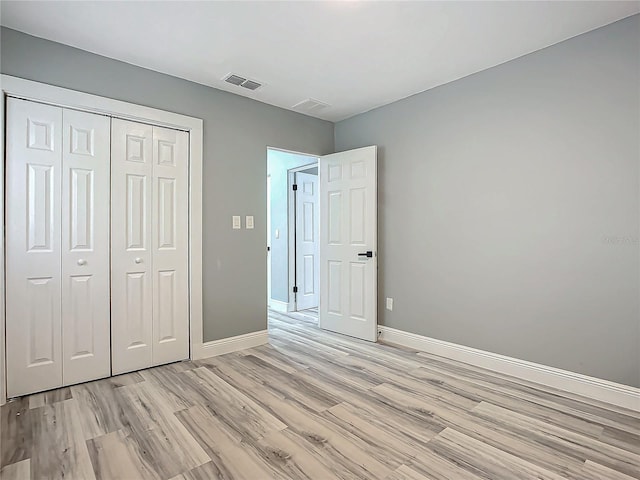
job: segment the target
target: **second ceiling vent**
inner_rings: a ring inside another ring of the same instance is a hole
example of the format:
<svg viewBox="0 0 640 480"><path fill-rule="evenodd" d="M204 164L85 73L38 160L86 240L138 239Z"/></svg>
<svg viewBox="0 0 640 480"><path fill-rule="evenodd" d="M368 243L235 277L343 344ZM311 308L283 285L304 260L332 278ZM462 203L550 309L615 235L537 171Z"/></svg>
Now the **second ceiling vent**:
<svg viewBox="0 0 640 480"><path fill-rule="evenodd" d="M222 78L226 82L238 86L251 90L256 90L262 86L262 84L253 80L248 79L238 75L231 73Z"/></svg>

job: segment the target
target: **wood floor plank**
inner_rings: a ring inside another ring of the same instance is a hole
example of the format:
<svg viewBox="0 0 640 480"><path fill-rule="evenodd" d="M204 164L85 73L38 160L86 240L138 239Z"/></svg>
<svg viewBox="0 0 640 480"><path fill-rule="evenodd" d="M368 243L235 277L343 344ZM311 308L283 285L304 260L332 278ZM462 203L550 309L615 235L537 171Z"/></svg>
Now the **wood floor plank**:
<svg viewBox="0 0 640 480"><path fill-rule="evenodd" d="M513 479L626 480L640 477L640 413L416 350L362 341L319 329L309 317L315 313L269 313L269 344L208 359L181 362L26 397L8 403L0 408L2 479L15 477L149 480L264 479L281 478L403 480L509 480Z"/></svg>
<svg viewBox="0 0 640 480"><path fill-rule="evenodd" d="M256 479L265 477L265 466L244 448L234 435L230 433L212 413L203 407L198 405L176 413L176 415L193 437L206 452L217 471L221 473L221 477L227 479Z"/></svg>
<svg viewBox="0 0 640 480"><path fill-rule="evenodd" d="M561 475L580 472L585 458L577 452L567 452L557 451L555 445L549 445L549 439L543 435L532 435L529 429L498 421L494 418L490 419L476 417L470 412L455 406L432 402L426 397L407 392L390 385L385 384L372 390L378 395L378 400L393 408L402 409L419 421L427 421L445 428L451 428L495 448L502 450L533 464Z"/></svg>
<svg viewBox="0 0 640 480"><path fill-rule="evenodd" d="M339 426L328 422L312 410L299 403L294 399L283 396L275 386L268 384L263 384L247 375L242 363L234 361L233 366L239 370L228 366L218 367L221 374L229 384L234 385L245 392L264 407L273 415L287 425L289 430L299 436L299 440L315 447L317 455L322 454L327 462L340 462L344 470L356 476L371 478L383 478L400 464L397 459L381 454L380 450L370 450L370 445ZM341 452L349 451L350 455L346 458Z"/></svg>
<svg viewBox="0 0 640 480"><path fill-rule="evenodd" d="M301 439L298 435L288 429L270 434L259 441L266 452L272 452L273 457L278 459L279 462L284 464L284 470L289 474L296 473L289 478L314 478L318 479L341 478L349 478L353 476L351 472L335 466L328 465L327 456L320 455L317 448L313 444ZM286 464L296 465L292 468Z"/></svg>
<svg viewBox="0 0 640 480"><path fill-rule="evenodd" d="M588 460L586 460L583 471L580 477L583 480L631 480L634 478L612 469Z"/></svg>
<svg viewBox="0 0 640 480"><path fill-rule="evenodd" d="M13 399L2 406L0 412L1 416L0 421L0 443L2 450L0 453L0 468L30 458L32 449L31 414L29 407L29 397L20 397L22 398Z"/></svg>
<svg viewBox="0 0 640 480"><path fill-rule="evenodd" d="M463 466L472 473L482 478L517 478L522 479L527 478L543 480L563 480L561 476L525 461L513 455L474 439L448 427L436 437L429 445L429 449L443 458L448 459L454 464ZM475 460L470 462L471 457Z"/></svg>
<svg viewBox="0 0 640 480"><path fill-rule="evenodd" d="M506 396L517 397L521 399L592 423L597 425L606 426L631 433L636 434L640 433L640 423L633 417L625 414L596 407L590 404L572 401L558 392L546 391L540 385L536 388L523 384L506 380L501 376L495 375L491 372L438 357L438 360L430 359L429 363L423 366L421 370L434 370L455 376L465 381L477 384Z"/></svg>
<svg viewBox="0 0 640 480"><path fill-rule="evenodd" d="M426 449L418 456L409 461L405 466L411 471L413 475L418 475L422 478L430 480L479 480L484 477L476 475L462 465L454 461L444 458L430 449Z"/></svg>
<svg viewBox="0 0 640 480"><path fill-rule="evenodd" d="M586 460L591 460L633 477L640 478L640 455L597 441L575 432L557 427L509 410L483 402L473 409L473 413L483 418L500 419L505 422L527 429L531 432L546 436L550 443L554 444L559 452L574 452L578 455L584 456Z"/></svg>
<svg viewBox="0 0 640 480"><path fill-rule="evenodd" d="M372 446L372 448L383 448L387 453L387 455L400 459L409 458L419 455L426 445L402 434L403 433L379 426L369 418L356 411L354 407L346 403L335 406L321 414L331 422L340 426ZM433 436L437 435L434 431Z"/></svg>
<svg viewBox="0 0 640 480"><path fill-rule="evenodd" d="M417 472L408 466L403 464L385 479L387 480L428 480L428 477L426 477Z"/></svg>
<svg viewBox="0 0 640 480"><path fill-rule="evenodd" d="M168 478L208 462L210 458L174 414L170 406L163 404L161 397L157 397L152 387L144 382L117 389L124 395L122 400L125 422L125 430L150 460L147 464L152 465L154 470L163 478Z"/></svg>
<svg viewBox="0 0 640 480"><path fill-rule="evenodd" d="M199 385L208 393L209 401L207 407L225 423L235 430L240 437L249 437L258 439L271 432L285 429L287 425L271 414L258 403L242 392L230 385L205 367L199 367L187 373L187 375L199 381Z"/></svg>
<svg viewBox="0 0 640 480"><path fill-rule="evenodd" d="M97 480L122 480L137 479L152 480L157 478L157 472L150 466L152 459L143 452L140 452L134 440L122 430L114 432L88 440L87 445L92 464Z"/></svg>
<svg viewBox="0 0 640 480"><path fill-rule="evenodd" d="M82 430L80 419L80 411L74 398L30 410L33 440L31 460L31 471L33 478L92 480L95 476Z"/></svg>
<svg viewBox="0 0 640 480"><path fill-rule="evenodd" d="M598 439L603 432L605 427L601 424L586 420L576 416L564 413L558 408L552 408L533 402L529 399L505 391L498 393L493 389L476 383L462 381L453 376L424 367L408 372L409 377L419 379L427 384L429 388L446 390L457 395L463 396L479 403L485 401L551 423L561 427L570 429Z"/></svg>
<svg viewBox="0 0 640 480"><path fill-rule="evenodd" d="M567 392L536 384L517 378L502 374L434 355L418 352L417 356L427 360L423 366L428 367L437 366L447 371L452 372L463 377L484 382L489 382L495 387L501 390L506 388L521 395L526 395L553 404L560 405L564 408L573 411L577 411L579 416L610 421L612 426L625 427L630 431L636 433L640 431L640 413L621 407L608 404Z"/></svg>
<svg viewBox="0 0 640 480"><path fill-rule="evenodd" d="M125 428L123 421L122 398L121 393L129 386L123 386L119 388L113 388L113 384L106 379L77 385L71 387L73 399L77 402L80 413L80 419L84 435L86 440L107 434Z"/></svg>
<svg viewBox="0 0 640 480"><path fill-rule="evenodd" d="M29 408L31 409L41 407L45 405L62 401L72 398L71 390L68 386L64 388L58 389L40 393L29 396Z"/></svg>
<svg viewBox="0 0 640 480"><path fill-rule="evenodd" d="M213 462L207 462L207 463L188 471L171 478L170 480L212 480L225 478L220 471Z"/></svg>
<svg viewBox="0 0 640 480"><path fill-rule="evenodd" d="M27 480L31 478L30 459L26 459L19 462L4 466L0 470L0 478L3 480Z"/></svg>

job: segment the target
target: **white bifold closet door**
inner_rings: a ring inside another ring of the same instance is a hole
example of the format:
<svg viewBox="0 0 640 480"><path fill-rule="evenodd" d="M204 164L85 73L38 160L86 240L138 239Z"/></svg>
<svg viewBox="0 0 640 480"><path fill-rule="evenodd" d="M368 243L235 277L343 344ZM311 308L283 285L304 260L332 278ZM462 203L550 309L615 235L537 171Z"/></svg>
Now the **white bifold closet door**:
<svg viewBox="0 0 640 480"><path fill-rule="evenodd" d="M6 312L7 392L9 397L22 395L110 375L109 314L109 118L27 101L9 98L7 102L6 199Z"/></svg>
<svg viewBox="0 0 640 480"><path fill-rule="evenodd" d="M116 374L189 358L188 231L188 133L121 120L112 119L112 266L112 371Z"/></svg>

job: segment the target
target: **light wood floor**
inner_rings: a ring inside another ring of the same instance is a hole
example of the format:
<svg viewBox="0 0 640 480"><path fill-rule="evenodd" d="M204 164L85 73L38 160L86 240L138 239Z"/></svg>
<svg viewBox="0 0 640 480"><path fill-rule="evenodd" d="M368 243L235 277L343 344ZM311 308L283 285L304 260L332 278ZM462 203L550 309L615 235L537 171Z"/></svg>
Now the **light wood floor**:
<svg viewBox="0 0 640 480"><path fill-rule="evenodd" d="M270 313L270 345L201 361L175 364L22 398L2 406L2 479L50 478L105 479L182 479L356 478L401 480L416 479L640 479L640 414L522 382L467 365L386 345L371 344L320 331L308 318Z"/></svg>

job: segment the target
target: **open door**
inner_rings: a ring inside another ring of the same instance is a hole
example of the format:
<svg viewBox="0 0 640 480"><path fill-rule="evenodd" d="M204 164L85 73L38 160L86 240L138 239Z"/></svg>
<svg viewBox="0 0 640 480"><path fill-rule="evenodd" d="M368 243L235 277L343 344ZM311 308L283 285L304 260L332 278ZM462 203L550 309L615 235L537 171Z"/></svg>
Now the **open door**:
<svg viewBox="0 0 640 480"><path fill-rule="evenodd" d="M300 172L296 172L296 213L295 217L296 227L295 245L296 255L296 283L297 288L296 303L297 311L318 307L319 298L319 261L318 216L318 175Z"/></svg>
<svg viewBox="0 0 640 480"><path fill-rule="evenodd" d="M319 158L320 204L320 293L319 326L324 329L370 341L377 341L377 173L376 169L377 147L372 146L338 153Z"/></svg>

